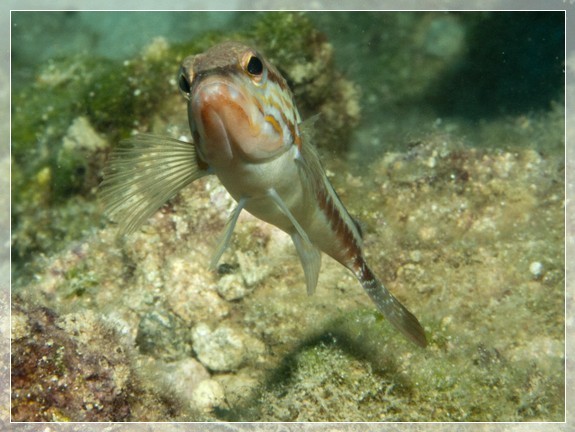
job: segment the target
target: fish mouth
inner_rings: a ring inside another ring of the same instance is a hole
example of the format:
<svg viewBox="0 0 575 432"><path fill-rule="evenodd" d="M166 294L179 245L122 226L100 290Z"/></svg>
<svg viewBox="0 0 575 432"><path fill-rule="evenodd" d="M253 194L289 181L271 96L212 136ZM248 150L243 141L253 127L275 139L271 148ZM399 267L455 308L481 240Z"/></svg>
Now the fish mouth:
<svg viewBox="0 0 575 432"><path fill-rule="evenodd" d="M246 96L232 82L220 77L207 77L203 79L193 88L189 104L190 127L198 132L201 151L209 163L220 165L228 164L233 159L235 151L242 146L238 132L251 129L251 120L244 109L248 106Z"/></svg>
<svg viewBox="0 0 575 432"><path fill-rule="evenodd" d="M287 150L283 142L283 137L272 129L265 120L262 107L256 95L247 88L249 84L236 82L233 78L216 75L209 75L204 77L193 87L189 103L189 114L192 131L198 131L200 151L208 163L221 165L230 164L235 157L252 162L262 162L273 158Z"/></svg>
<svg viewBox="0 0 575 432"><path fill-rule="evenodd" d="M241 91L241 87L237 85L231 80L221 76L208 75L202 78L192 87L191 100L197 109L201 109L201 105L210 105L215 107L227 104L235 104L239 105L245 103L246 95Z"/></svg>

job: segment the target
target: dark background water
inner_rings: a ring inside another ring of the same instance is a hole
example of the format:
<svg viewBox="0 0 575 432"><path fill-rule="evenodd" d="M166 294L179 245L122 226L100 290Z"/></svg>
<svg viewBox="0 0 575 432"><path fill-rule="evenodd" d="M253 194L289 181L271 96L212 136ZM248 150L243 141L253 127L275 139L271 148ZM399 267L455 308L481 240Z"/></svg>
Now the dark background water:
<svg viewBox="0 0 575 432"><path fill-rule="evenodd" d="M564 92L565 60L565 38L564 12L455 12L464 30L464 53L453 62L427 96L428 105L440 116L460 116L473 119L496 116L504 113L513 114L548 108L551 100L562 99ZM120 59L132 56L158 35L172 42L188 40L206 31L224 31L249 27L260 13L250 12L79 12L13 12L12 17L12 59L13 84L16 89L33 79L34 67L52 57L87 51L96 56ZM397 49L397 41L393 32L402 27L386 28L387 17L395 12L310 12L309 16L334 45L335 56L340 67L370 90L370 83L377 83L382 67L377 64L378 53ZM399 12L405 16L421 16L427 12Z"/></svg>

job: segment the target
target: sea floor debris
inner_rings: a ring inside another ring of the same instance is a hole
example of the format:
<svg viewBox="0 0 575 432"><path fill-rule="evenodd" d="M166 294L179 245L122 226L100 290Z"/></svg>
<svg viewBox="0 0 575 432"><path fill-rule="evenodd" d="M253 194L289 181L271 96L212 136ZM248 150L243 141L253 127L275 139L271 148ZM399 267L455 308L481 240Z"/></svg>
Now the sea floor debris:
<svg viewBox="0 0 575 432"><path fill-rule="evenodd" d="M429 335L430 345L426 351L410 346L376 313L354 278L333 261L325 259L316 295L308 298L298 259L286 235L247 214L241 216L231 250L224 255L218 272L207 271L210 255L233 203L215 179L207 178L190 187L149 220L139 232L118 242L113 225L94 231L65 251L45 258L45 266L32 283L17 290L24 299L41 302L67 316L74 311L88 309L123 335L124 349L132 353L126 367L140 360L148 363L146 370L167 370L173 378L192 358L203 379L190 381L193 388L175 394L202 418L240 420L439 420L488 421L560 420L563 410L563 208L562 155L543 155L529 148L509 151L468 148L450 134L429 135L405 153L385 154L359 176L339 161L327 161L328 171L347 173L333 178L336 189L363 223L367 251L376 271L407 305L417 312ZM240 295L229 296L222 288L232 276ZM303 395L313 396L317 403L300 405ZM156 380L164 375L158 371L139 379ZM481 399L466 397L471 386ZM372 412L377 403L383 407L376 415ZM358 394L357 381L364 383Z"/></svg>

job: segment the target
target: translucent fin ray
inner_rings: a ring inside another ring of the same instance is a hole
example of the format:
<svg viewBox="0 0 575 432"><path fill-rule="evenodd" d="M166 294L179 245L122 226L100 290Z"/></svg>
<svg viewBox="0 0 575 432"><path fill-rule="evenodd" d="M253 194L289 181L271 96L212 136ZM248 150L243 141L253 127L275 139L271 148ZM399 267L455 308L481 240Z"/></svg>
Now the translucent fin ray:
<svg viewBox="0 0 575 432"><path fill-rule="evenodd" d="M215 269L221 257L229 245L230 240L233 232L235 228L236 223L241 212L245 206L247 199L245 198L241 198L234 210L229 217L225 227L224 232L218 243L218 245L212 257L209 268L211 270Z"/></svg>
<svg viewBox="0 0 575 432"><path fill-rule="evenodd" d="M209 170L203 170L198 167L196 150L193 144L171 138L144 134L140 134L123 141L111 152L107 165L104 170L104 180L100 186L100 196L106 207L105 213L119 224L119 235L128 234L135 231L154 213L164 204L186 186L209 173Z"/></svg>
<svg viewBox="0 0 575 432"><path fill-rule="evenodd" d="M308 242L304 241L298 233L293 233L291 237L300 259L301 264L303 268L306 281L307 293L310 295L314 294L317 285L321 264L321 253L319 249Z"/></svg>
<svg viewBox="0 0 575 432"><path fill-rule="evenodd" d="M386 319L400 331L407 339L422 347L427 346L427 339L423 328L416 317L395 297L386 288L374 275L370 269L364 264L360 272L357 276L366 292Z"/></svg>
<svg viewBox="0 0 575 432"><path fill-rule="evenodd" d="M275 204L279 207L282 212L290 221L298 233L302 238L306 242L311 244L310 240L307 234L303 228L295 218L285 203L275 190L272 188L268 190L268 194Z"/></svg>

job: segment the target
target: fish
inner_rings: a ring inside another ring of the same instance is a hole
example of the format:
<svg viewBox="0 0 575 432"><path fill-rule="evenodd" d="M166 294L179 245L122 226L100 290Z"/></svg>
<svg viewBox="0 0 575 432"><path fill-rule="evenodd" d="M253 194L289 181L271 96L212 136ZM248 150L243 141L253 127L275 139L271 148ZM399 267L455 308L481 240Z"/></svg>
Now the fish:
<svg viewBox="0 0 575 432"><path fill-rule="evenodd" d="M418 319L386 288L367 264L363 250L362 231L358 222L351 217L326 175L313 141L317 115L302 121L292 92L283 76L258 50L239 42L229 41L214 46L202 53L186 57L182 62L177 77L177 84L186 101L192 142L141 133L121 142L111 153L104 171L101 193L109 217L118 222L119 234L124 235L134 232L163 205L189 184L207 175L215 175L237 204L229 217L210 263L210 268L214 269L229 245L239 214L245 210L260 219L279 228L291 237L301 264L308 294L313 294L317 286L322 252L334 259L353 273L382 315L406 338L422 348L427 345L426 334Z"/></svg>

